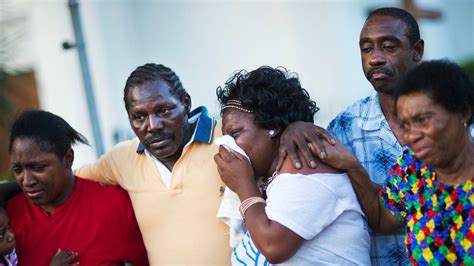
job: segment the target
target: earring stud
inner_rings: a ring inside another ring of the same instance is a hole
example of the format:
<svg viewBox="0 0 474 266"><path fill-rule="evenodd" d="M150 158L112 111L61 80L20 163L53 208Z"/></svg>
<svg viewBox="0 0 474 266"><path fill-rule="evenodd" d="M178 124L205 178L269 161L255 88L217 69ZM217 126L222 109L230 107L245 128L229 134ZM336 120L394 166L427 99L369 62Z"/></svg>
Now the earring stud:
<svg viewBox="0 0 474 266"><path fill-rule="evenodd" d="M276 133L275 132L274 130L270 130L269 133L270 136L272 136Z"/></svg>

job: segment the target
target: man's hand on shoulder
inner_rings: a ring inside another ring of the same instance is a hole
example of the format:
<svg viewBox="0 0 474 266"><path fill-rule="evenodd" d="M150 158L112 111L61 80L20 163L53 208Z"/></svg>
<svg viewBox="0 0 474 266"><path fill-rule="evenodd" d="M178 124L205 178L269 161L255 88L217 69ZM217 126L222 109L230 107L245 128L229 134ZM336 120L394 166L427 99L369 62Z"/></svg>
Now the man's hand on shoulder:
<svg viewBox="0 0 474 266"><path fill-rule="evenodd" d="M352 153L352 152L345 147L340 141L335 138L334 140L334 144L330 145L329 146L327 142L323 142L324 147L326 154L326 158L320 159L325 163L335 168L349 172L364 169L358 160Z"/></svg>
<svg viewBox="0 0 474 266"><path fill-rule="evenodd" d="M309 122L294 122L288 126L282 134L280 139L279 160L277 166L278 171L281 167L287 155L290 156L292 162L295 168L299 169L303 166L299 155L298 154L298 150L302 153L306 164L312 168L317 168L315 157L318 157L323 160L327 156L323 142L324 141L332 145L336 144L333 136L324 129Z"/></svg>

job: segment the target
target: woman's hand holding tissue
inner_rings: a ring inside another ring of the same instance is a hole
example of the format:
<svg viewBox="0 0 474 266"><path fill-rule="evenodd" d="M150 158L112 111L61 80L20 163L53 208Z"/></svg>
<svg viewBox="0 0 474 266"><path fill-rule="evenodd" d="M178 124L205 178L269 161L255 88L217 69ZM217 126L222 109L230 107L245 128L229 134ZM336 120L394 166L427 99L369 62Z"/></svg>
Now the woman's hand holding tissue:
<svg viewBox="0 0 474 266"><path fill-rule="evenodd" d="M218 171L222 179L226 186L238 195L241 200L254 196L261 195L257 187L252 166L247 158L237 152L232 151L231 149L223 145L219 145L219 152L214 157L215 163L216 161Z"/></svg>

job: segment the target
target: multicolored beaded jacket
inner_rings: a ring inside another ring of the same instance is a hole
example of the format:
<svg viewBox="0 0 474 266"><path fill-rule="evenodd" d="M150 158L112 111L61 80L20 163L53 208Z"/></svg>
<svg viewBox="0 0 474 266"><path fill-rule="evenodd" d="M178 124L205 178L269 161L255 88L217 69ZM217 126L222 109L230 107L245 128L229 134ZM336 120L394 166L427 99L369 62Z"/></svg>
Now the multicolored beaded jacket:
<svg viewBox="0 0 474 266"><path fill-rule="evenodd" d="M381 197L384 203L396 217L406 223L407 236L405 241L411 263L415 265L474 265L474 228L473 224L474 214L473 206L474 202L473 185L474 177L467 181L453 186L440 183L434 169L423 165L414 155L412 150L406 149L398 160L381 190Z"/></svg>

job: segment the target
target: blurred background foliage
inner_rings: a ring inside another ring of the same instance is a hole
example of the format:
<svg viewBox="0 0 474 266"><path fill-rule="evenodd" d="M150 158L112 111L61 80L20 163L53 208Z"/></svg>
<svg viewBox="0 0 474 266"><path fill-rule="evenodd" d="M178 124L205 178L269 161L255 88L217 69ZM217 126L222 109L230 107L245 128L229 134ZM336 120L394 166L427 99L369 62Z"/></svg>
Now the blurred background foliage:
<svg viewBox="0 0 474 266"><path fill-rule="evenodd" d="M39 107L39 102L37 98L37 92L35 74L31 64L25 58L27 57L23 47L28 40L27 20L25 13L16 2L1 1L0 6L0 180L10 180L14 178L10 170L8 154L9 132L11 124L19 112L25 109Z"/></svg>

